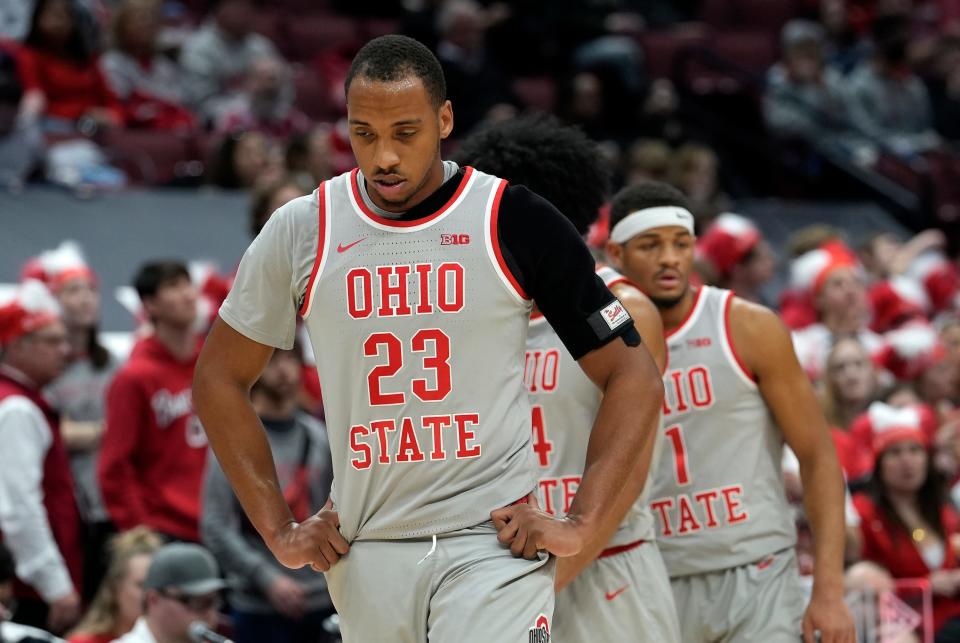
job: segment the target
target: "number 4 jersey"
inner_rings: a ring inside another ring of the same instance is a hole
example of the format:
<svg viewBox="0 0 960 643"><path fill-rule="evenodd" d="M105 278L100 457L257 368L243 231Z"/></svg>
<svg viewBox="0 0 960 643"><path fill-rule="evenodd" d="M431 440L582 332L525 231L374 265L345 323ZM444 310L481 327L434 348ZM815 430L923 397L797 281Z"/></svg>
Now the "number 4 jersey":
<svg viewBox="0 0 960 643"><path fill-rule="evenodd" d="M792 513L786 501L781 468L783 438L750 374L741 363L729 336L729 308L734 293L706 286L699 288L693 307L683 324L667 336L668 357L662 425L663 447L655 467L650 504L657 522L659 546L671 578L742 566L794 545L796 536Z"/></svg>
<svg viewBox="0 0 960 643"><path fill-rule="evenodd" d="M348 540L413 538L449 532L488 521L490 512L526 496L537 487L530 440L530 405L522 382L523 359L531 302L527 294L548 300L556 288L543 281L519 282L503 256L506 248L514 258L521 249L539 252L545 241L529 234L517 237L528 245L501 245L500 230L508 221L527 222L548 207L549 225L569 224L541 198L523 211L512 198L525 188L507 188L504 180L468 168L458 171L418 209L424 217L392 219L369 202L357 170L324 182L312 196L294 200L275 214L245 256L233 290L219 313L224 320L249 338L274 346L293 343L295 310L280 316L272 309L296 299L310 337L320 377L334 469L333 498L340 515L342 533ZM590 306L611 307L612 296L592 273L589 253L570 226L570 235L577 246L555 251L586 269L566 278L590 284ZM283 336L259 331L283 325ZM579 320L589 333L593 326L584 314Z"/></svg>

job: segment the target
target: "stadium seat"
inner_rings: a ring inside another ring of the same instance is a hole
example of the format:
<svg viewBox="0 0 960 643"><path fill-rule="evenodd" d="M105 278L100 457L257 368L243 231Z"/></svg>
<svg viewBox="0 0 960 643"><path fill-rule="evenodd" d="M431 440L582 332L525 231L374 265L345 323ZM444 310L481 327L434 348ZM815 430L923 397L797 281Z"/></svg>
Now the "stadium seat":
<svg viewBox="0 0 960 643"><path fill-rule="evenodd" d="M789 19L797 14L796 0L705 0L701 12L701 18L705 23L718 30L762 30L778 35L782 27Z"/></svg>
<svg viewBox="0 0 960 643"><path fill-rule="evenodd" d="M137 130L120 130L108 134L105 147L110 162L124 171L133 184L164 185L178 179L197 175L202 166L196 166L189 135L178 135L165 131Z"/></svg>
<svg viewBox="0 0 960 643"><path fill-rule="evenodd" d="M638 41L644 53L646 68L651 77L657 78L671 77L674 58L679 51L687 46L702 45L707 42L709 34L706 29L688 29L684 28L665 31L652 31L638 35Z"/></svg>
<svg viewBox="0 0 960 643"><path fill-rule="evenodd" d="M286 30L292 57L296 60L310 60L321 52L338 49L356 47L361 40L358 22L352 19L328 14L305 16L298 16L294 14L288 14L286 20Z"/></svg>
<svg viewBox="0 0 960 643"><path fill-rule="evenodd" d="M334 110L328 97L328 88L323 78L313 67L297 67L294 73L294 82L296 94L296 106L313 120L326 120Z"/></svg>

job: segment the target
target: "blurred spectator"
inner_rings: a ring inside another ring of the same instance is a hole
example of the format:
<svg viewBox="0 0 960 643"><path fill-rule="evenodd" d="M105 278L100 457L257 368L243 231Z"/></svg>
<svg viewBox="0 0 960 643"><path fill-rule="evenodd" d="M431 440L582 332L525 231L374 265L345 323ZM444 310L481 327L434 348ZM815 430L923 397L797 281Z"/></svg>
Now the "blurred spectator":
<svg viewBox="0 0 960 643"><path fill-rule="evenodd" d="M57 415L42 396L41 390L63 372L69 351L68 336L56 302L40 282L29 280L21 286L13 300L0 308L0 445L0 530L3 542L12 550L18 577L26 586L18 586L16 620L24 624L47 627L58 634L79 619L82 556L79 518L67 454L63 444Z"/></svg>
<svg viewBox="0 0 960 643"><path fill-rule="evenodd" d="M689 143L682 146L675 152L670 172L670 183L682 191L687 196L694 208L693 213L700 225L722 211L729 209L729 200L720 190L718 171L718 159L716 153L704 144Z"/></svg>
<svg viewBox="0 0 960 643"><path fill-rule="evenodd" d="M104 571L106 541L113 529L103 503L96 476L96 462L103 430L105 392L119 362L100 342L98 327L100 316L100 296L97 277L87 264L78 245L72 242L64 242L58 248L44 252L26 266L25 273L43 280L57 299L61 309L70 344L70 353L65 371L44 390L53 408L60 414L63 439L69 454L84 531L84 599L89 600L95 592Z"/></svg>
<svg viewBox="0 0 960 643"><path fill-rule="evenodd" d="M899 381L913 384L919 398L943 416L953 410L958 393L958 364L948 357L947 350L940 341L937 331L925 321L918 321L884 334L884 346L875 356L876 361Z"/></svg>
<svg viewBox="0 0 960 643"><path fill-rule="evenodd" d="M258 235L270 217L278 208L297 197L303 196L307 193L289 176L284 176L273 182L261 184L253 191L250 212L250 231L253 237Z"/></svg>
<svg viewBox="0 0 960 643"><path fill-rule="evenodd" d="M14 45L0 41L0 189L18 190L22 187L30 171L36 167L42 158L44 143L40 122L40 115L29 100L24 100L24 94L18 71L16 49Z"/></svg>
<svg viewBox="0 0 960 643"><path fill-rule="evenodd" d="M130 631L142 613L144 598L143 586L153 554L163 543L159 536L145 527L137 527L114 537L110 544L110 557L106 575L96 595L83 618L68 638L68 643L108 643Z"/></svg>
<svg viewBox="0 0 960 643"><path fill-rule="evenodd" d="M876 459L872 481L868 492L855 496L854 503L862 519L863 559L877 563L889 570L894 578L929 578L934 594L934 624L939 640L956 640L956 628L960 626L960 601L957 597L960 583L956 545L960 520L946 496L943 480L931 463L931 435L921 425L916 408L895 409L879 402L870 406L870 443Z"/></svg>
<svg viewBox="0 0 960 643"><path fill-rule="evenodd" d="M847 0L820 0L820 10L819 14L820 22L824 27L826 39L825 48L829 67L836 69L845 76L856 67L859 63L868 53L868 47L858 32L851 23L848 8Z"/></svg>
<svg viewBox="0 0 960 643"><path fill-rule="evenodd" d="M818 322L794 332L794 347L801 364L812 379L817 380L822 374L826 358L835 337L844 334L855 334L871 356L881 348L881 338L869 329L870 311L862 270L852 252L839 241L831 241L796 258L791 267L791 286L796 293L805 293L817 316Z"/></svg>
<svg viewBox="0 0 960 643"><path fill-rule="evenodd" d="M9 606L14 602L13 595L13 588L15 579L14 562L9 550L0 541L0 642L7 643L63 643L61 639L57 638L42 630L24 625L8 622L11 612Z"/></svg>
<svg viewBox="0 0 960 643"><path fill-rule="evenodd" d="M875 52L872 60L861 63L851 75L847 84L846 96L848 113L861 130L898 155L909 156L930 151L940 144L939 138L933 128L933 119L927 90L920 79L909 67L907 53L910 35L909 17L894 14L876 17L872 30Z"/></svg>
<svg viewBox="0 0 960 643"><path fill-rule="evenodd" d="M187 99L182 70L171 60L160 53L157 38L162 19L161 0L124 0L115 11L113 22L113 48L102 57L101 65L112 88L123 104L126 123L131 127L162 129L191 128L194 124L194 117L185 105Z"/></svg>
<svg viewBox="0 0 960 643"><path fill-rule="evenodd" d="M927 84L932 106L934 127L941 136L952 141L960 141L960 35L946 35L941 37L936 48L932 76L928 78Z"/></svg>
<svg viewBox="0 0 960 643"><path fill-rule="evenodd" d="M847 431L852 421L877 399L879 392L879 378L869 353L855 335L842 335L837 337L827 357L825 376L822 383L822 403L825 415L831 426Z"/></svg>
<svg viewBox="0 0 960 643"><path fill-rule="evenodd" d="M321 623L333 612L323 575L306 568L291 570L280 565L247 519L212 451L207 467L201 528L204 543L216 555L234 591L230 595L237 643L258 643L268 640L277 643L318 643L328 640ZM303 363L300 345L291 350L276 350L251 392L252 403L266 430L284 496L298 520L306 519L328 500L332 475L328 442L323 424L298 408Z"/></svg>
<svg viewBox="0 0 960 643"><path fill-rule="evenodd" d="M669 171L672 151L669 145L663 141L655 139L638 139L630 147L627 153L624 181L627 186L636 184L648 180L665 181Z"/></svg>
<svg viewBox="0 0 960 643"><path fill-rule="evenodd" d="M920 232L904 242L893 233L884 231L878 232L868 237L861 247L859 254L865 268L879 279L884 279L907 272L913 262L921 255L931 250L942 250L946 244L946 238L941 230L931 229Z"/></svg>
<svg viewBox="0 0 960 643"><path fill-rule="evenodd" d="M282 174L282 165L279 152L262 132L255 131L229 133L225 136L219 145L209 170L209 182L218 187L228 189L250 188L259 181L269 181Z"/></svg>
<svg viewBox="0 0 960 643"><path fill-rule="evenodd" d="M219 132L248 131L257 131L276 139L285 139L292 135L306 132L310 126L310 119L294 106L294 91L289 70L284 62L274 57L263 57L254 61L247 73L241 90L231 99L224 102L216 117L216 128Z"/></svg>
<svg viewBox="0 0 960 643"><path fill-rule="evenodd" d="M188 76L190 100L206 119L214 118L222 102L238 89L255 61L265 57L281 58L274 46L267 38L252 31L255 16L253 0L215 0L211 19L185 43L180 61Z"/></svg>
<svg viewBox="0 0 960 643"><path fill-rule="evenodd" d="M715 219L698 239L696 249L700 263L706 265L713 278L712 282L721 287L735 291L739 297L756 302L762 302L761 288L773 277L776 266L776 260L773 251L761 232L752 221L740 215L732 213L723 213Z"/></svg>
<svg viewBox="0 0 960 643"><path fill-rule="evenodd" d="M136 344L127 363L118 371L108 390L106 405L106 426L97 472L106 507L117 529L124 530L143 524L171 538L197 542L199 538L200 493L207 448L206 434L193 412L191 390L194 367L202 343L195 329L198 294L185 265L174 261L158 261L144 264L137 273L134 283L152 328L152 333Z"/></svg>
<svg viewBox="0 0 960 643"><path fill-rule="evenodd" d="M116 639L116 643L189 643L198 640L189 634L191 624L198 622L213 630L219 621L218 611L222 605L220 593L226 585L220 577L216 561L210 552L199 545L188 543L173 543L161 547L154 555L143 583L143 611L130 632Z"/></svg>
<svg viewBox="0 0 960 643"><path fill-rule="evenodd" d="M843 92L843 79L838 72L824 64L824 33L821 26L811 21L796 19L786 24L781 33L782 59L768 72L766 93L764 99L764 114L768 125L774 134L785 139L799 139L818 144L837 142L827 137L848 134L850 127Z"/></svg>
<svg viewBox="0 0 960 643"><path fill-rule="evenodd" d="M285 163L287 172L292 175L302 188L312 190L323 181L332 177L333 173L331 160L332 148L331 137L332 133L329 124L316 124L308 132L295 134L289 139L285 153Z"/></svg>
<svg viewBox="0 0 960 643"><path fill-rule="evenodd" d="M954 315L943 320L939 325L940 340L945 347L950 358L960 363L960 316Z"/></svg>
<svg viewBox="0 0 960 643"><path fill-rule="evenodd" d="M483 119L503 120L512 116L516 112L511 103L512 97L506 76L487 54L485 42L486 26L482 7L473 0L449 0L440 7L437 17L437 29L440 39L436 49L437 57L443 69L447 88L447 96L452 102L456 118L457 136L463 138Z"/></svg>
<svg viewBox="0 0 960 643"><path fill-rule="evenodd" d="M77 0L37 0L29 31L20 54L20 71L26 94L25 99L33 108L47 117L47 132L70 134L77 128L84 132L121 125L124 121L122 108L98 66L93 19L79 4Z"/></svg>

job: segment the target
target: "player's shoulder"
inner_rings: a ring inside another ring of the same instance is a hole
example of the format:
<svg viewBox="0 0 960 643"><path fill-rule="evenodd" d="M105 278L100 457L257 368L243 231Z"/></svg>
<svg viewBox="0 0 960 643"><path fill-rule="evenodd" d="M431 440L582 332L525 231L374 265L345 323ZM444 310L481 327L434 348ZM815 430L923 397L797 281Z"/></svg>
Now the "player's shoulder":
<svg viewBox="0 0 960 643"><path fill-rule="evenodd" d="M651 315L659 319L659 312L652 300L645 294L634 284L625 278L609 284L608 287L611 291L630 311L631 315L635 316L635 311L640 312L645 315Z"/></svg>
<svg viewBox="0 0 960 643"><path fill-rule="evenodd" d="M306 225L317 225L319 213L319 186L312 193L292 199L278 208L270 218L271 221L275 219L280 223L297 228Z"/></svg>
<svg viewBox="0 0 960 643"><path fill-rule="evenodd" d="M728 322L732 331L737 331L758 337L762 337L771 332L780 333L786 333L786 327L775 312L762 304L750 301L732 294L729 305Z"/></svg>

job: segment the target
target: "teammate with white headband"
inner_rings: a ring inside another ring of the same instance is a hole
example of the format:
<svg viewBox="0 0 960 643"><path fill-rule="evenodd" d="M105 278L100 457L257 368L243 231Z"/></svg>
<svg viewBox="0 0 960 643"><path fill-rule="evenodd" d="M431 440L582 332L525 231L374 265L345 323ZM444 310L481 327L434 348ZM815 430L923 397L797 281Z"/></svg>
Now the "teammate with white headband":
<svg viewBox="0 0 960 643"><path fill-rule="evenodd" d="M612 265L642 289L659 308L667 344L666 393L661 430L665 448L654 465L650 505L658 524L657 539L666 564L681 621L681 640L690 643L722 640L731 643L794 643L802 633L804 642L853 643L855 635L852 619L843 601L844 484L828 428L810 384L797 361L788 331L772 311L734 296L732 292L707 286L695 288L688 284L694 257L694 220L681 193L664 183L650 182L621 190L611 205L611 235L606 249ZM814 585L808 607L799 585L795 555L796 530L785 496L780 465L785 440L799 458L808 516L815 539Z"/></svg>

